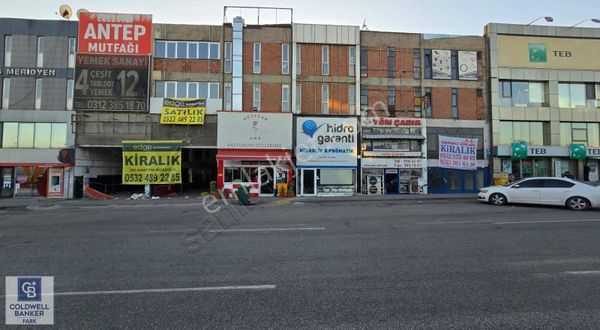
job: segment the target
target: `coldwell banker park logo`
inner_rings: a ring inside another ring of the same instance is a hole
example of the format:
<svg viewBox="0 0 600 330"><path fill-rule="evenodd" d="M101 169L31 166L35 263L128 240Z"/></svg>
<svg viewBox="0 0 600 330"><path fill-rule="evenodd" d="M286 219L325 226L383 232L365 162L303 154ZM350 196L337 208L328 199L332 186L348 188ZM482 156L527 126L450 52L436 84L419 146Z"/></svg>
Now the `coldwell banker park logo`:
<svg viewBox="0 0 600 330"><path fill-rule="evenodd" d="M6 279L6 284L5 288L6 296L5 314L6 324L17 325L31 325L42 324L49 325L54 324L54 282L53 277L33 277L29 276L25 277L21 276L20 277L8 276Z"/></svg>

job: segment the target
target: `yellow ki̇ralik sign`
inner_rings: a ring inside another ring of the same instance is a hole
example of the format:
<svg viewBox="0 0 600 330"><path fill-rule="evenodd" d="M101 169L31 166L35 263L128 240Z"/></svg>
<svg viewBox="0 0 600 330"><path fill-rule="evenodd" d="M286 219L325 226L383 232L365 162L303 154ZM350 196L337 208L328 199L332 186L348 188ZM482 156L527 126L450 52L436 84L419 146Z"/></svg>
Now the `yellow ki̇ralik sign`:
<svg viewBox="0 0 600 330"><path fill-rule="evenodd" d="M131 185L162 184L181 184L181 166L182 162L181 149L181 141L122 141L122 184Z"/></svg>

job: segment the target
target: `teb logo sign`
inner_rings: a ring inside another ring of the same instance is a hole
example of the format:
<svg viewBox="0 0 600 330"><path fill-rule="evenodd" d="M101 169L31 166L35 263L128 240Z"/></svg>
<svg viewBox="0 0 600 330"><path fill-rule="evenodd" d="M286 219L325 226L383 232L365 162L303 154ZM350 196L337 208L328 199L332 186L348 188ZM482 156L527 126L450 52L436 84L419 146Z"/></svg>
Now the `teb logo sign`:
<svg viewBox="0 0 600 330"><path fill-rule="evenodd" d="M547 45L542 43L529 43L529 62L534 63L547 63Z"/></svg>

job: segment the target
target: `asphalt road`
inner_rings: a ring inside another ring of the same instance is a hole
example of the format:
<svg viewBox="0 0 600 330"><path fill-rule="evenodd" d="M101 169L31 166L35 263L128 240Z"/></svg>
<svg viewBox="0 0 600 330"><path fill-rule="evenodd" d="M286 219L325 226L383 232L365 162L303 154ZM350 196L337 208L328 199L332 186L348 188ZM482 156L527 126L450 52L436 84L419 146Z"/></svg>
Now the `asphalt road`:
<svg viewBox="0 0 600 330"><path fill-rule="evenodd" d="M469 200L396 201L324 202L299 203L286 199L242 210L242 215L223 208L210 216L195 200L182 204L122 203L114 206L73 204L46 209L0 208L0 276L33 275L55 276L55 324L61 328L187 328L192 329L273 328L326 328L347 329L370 328L506 329L543 328L575 328L588 329L600 327L600 210L577 212L555 207L493 206ZM0 285L0 295L4 295L4 285Z"/></svg>

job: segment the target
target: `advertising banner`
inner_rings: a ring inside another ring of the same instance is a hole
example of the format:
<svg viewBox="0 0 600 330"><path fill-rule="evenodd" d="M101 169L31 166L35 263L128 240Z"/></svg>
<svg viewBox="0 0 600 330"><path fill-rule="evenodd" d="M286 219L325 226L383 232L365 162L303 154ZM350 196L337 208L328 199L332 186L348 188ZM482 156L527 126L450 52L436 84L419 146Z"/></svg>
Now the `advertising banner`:
<svg viewBox="0 0 600 330"><path fill-rule="evenodd" d="M76 54L76 61L74 95L74 110L81 110L137 111L148 111L148 82L150 62L150 56L108 55Z"/></svg>
<svg viewBox="0 0 600 330"><path fill-rule="evenodd" d="M477 149L478 139L468 138L460 138L443 136L439 136L439 167L446 168L457 169L472 170L477 169Z"/></svg>
<svg viewBox="0 0 600 330"><path fill-rule="evenodd" d="M432 50L432 75L433 79L451 79L451 50Z"/></svg>
<svg viewBox="0 0 600 330"><path fill-rule="evenodd" d="M131 185L162 184L181 184L181 141L122 141L122 184Z"/></svg>
<svg viewBox="0 0 600 330"><path fill-rule="evenodd" d="M78 53L109 54L151 55L152 49L152 42L151 38L152 26L152 15L130 14L106 13L79 12L79 26Z"/></svg>
<svg viewBox="0 0 600 330"><path fill-rule="evenodd" d="M296 125L296 146L295 151L297 167L356 167L357 163L357 118L353 117L298 117Z"/></svg>
<svg viewBox="0 0 600 330"><path fill-rule="evenodd" d="M192 125L200 125L204 124L206 108L206 99L182 99L164 98L163 105L161 113L160 124Z"/></svg>
<svg viewBox="0 0 600 330"><path fill-rule="evenodd" d="M250 113L236 112L218 112L217 145L220 148L247 149L292 149L292 114L272 113L262 113L254 112Z"/></svg>
<svg viewBox="0 0 600 330"><path fill-rule="evenodd" d="M459 80L478 80L477 56L477 52L473 51L458 51L459 73Z"/></svg>

